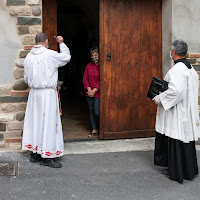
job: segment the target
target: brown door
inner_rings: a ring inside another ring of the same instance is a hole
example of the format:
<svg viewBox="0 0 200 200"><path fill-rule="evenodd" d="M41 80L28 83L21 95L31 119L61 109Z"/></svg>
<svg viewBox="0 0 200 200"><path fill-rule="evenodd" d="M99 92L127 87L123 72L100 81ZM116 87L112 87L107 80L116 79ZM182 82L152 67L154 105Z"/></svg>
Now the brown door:
<svg viewBox="0 0 200 200"><path fill-rule="evenodd" d="M57 36L57 0L42 0L42 6L43 24L43 32L47 34L49 41L49 45L50 49L57 50L57 43L53 36Z"/></svg>
<svg viewBox="0 0 200 200"><path fill-rule="evenodd" d="M156 107L153 102L146 97L147 91L153 76L162 77L162 39L161 35L162 31L162 26L161 21L162 12L161 8L162 4L162 0L100 0L100 42L101 70L100 78L101 82L100 111L100 138L105 139L124 138L143 137L154 136L154 130Z"/></svg>

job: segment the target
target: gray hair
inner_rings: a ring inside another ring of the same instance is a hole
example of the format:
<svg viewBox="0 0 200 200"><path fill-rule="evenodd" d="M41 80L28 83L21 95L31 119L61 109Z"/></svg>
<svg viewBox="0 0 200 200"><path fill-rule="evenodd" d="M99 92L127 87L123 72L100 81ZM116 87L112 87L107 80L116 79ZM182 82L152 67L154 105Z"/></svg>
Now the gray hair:
<svg viewBox="0 0 200 200"><path fill-rule="evenodd" d="M176 51L174 52L179 56L186 56L188 50L188 46L187 43L182 40L175 40L171 45L171 49Z"/></svg>
<svg viewBox="0 0 200 200"><path fill-rule="evenodd" d="M90 54L95 53L99 53L99 51L98 47L92 47L90 50Z"/></svg>
<svg viewBox="0 0 200 200"><path fill-rule="evenodd" d="M36 44L40 43L44 43L48 38L46 34L44 33L38 33L35 38L35 40Z"/></svg>

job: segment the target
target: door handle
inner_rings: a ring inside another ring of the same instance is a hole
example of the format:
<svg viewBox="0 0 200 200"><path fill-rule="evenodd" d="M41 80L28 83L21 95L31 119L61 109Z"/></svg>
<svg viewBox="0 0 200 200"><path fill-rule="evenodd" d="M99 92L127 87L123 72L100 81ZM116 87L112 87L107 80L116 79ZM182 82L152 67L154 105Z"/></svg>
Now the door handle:
<svg viewBox="0 0 200 200"><path fill-rule="evenodd" d="M111 52L108 52L107 55L107 60L110 61L111 61Z"/></svg>

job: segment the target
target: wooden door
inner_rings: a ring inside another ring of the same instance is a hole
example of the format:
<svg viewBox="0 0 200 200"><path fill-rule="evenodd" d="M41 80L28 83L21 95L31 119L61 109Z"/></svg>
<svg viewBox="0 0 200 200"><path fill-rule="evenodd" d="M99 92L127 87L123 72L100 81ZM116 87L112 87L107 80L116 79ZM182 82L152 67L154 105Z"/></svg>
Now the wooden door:
<svg viewBox="0 0 200 200"><path fill-rule="evenodd" d="M42 6L43 24L43 32L47 34L49 41L49 48L53 50L57 50L57 43L53 36L57 36L57 0L42 0Z"/></svg>
<svg viewBox="0 0 200 200"><path fill-rule="evenodd" d="M154 135L154 130L156 107L153 102L146 97L147 91L153 76L162 77L162 28L161 19L162 13L161 8L162 4L162 0L100 0L100 7L100 69L101 92L100 99L100 139L106 139L123 138L146 137Z"/></svg>

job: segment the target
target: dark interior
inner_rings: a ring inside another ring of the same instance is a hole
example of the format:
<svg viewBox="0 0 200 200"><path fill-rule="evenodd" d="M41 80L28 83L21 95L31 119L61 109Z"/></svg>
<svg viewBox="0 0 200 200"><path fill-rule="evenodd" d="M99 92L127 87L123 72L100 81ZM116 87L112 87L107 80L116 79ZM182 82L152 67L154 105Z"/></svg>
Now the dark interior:
<svg viewBox="0 0 200 200"><path fill-rule="evenodd" d="M59 69L59 80L64 82L61 88L60 92L63 115L62 116L62 120L64 136L65 139L69 139L84 138L88 135L91 130L91 127L89 117L89 112L87 103L84 92L85 93L82 81L85 68L88 63L91 62L90 53L90 48L94 46L98 46L99 42L99 0L58 0L58 6L57 14L58 20L57 24L58 24L57 34L63 36L66 44L69 47L71 55L71 61L65 66Z"/></svg>
<svg viewBox="0 0 200 200"><path fill-rule="evenodd" d="M98 45L99 41L99 0L58 0L58 35L63 35L65 42L69 48L72 56L70 63L65 67L61 68L59 72L59 80L64 82L61 92L69 95L72 97L79 97L83 95L83 88L82 79L85 68L88 62L91 62L89 51L92 46Z"/></svg>

